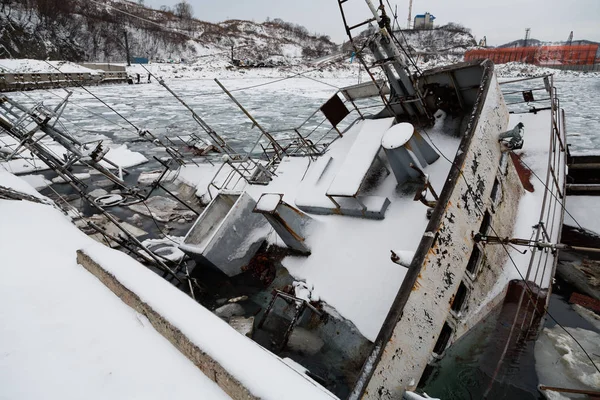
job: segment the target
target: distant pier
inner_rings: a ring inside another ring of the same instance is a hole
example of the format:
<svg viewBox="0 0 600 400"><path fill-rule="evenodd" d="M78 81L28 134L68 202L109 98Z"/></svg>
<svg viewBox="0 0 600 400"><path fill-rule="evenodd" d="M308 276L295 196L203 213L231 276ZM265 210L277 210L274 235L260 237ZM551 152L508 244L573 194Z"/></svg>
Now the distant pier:
<svg viewBox="0 0 600 400"><path fill-rule="evenodd" d="M108 72L100 71L97 73L79 73L75 72L71 73L66 72L62 73L0 73L0 92L19 91L27 90L56 88L85 85L95 85L117 83L127 83L127 73L124 71L112 71Z"/></svg>

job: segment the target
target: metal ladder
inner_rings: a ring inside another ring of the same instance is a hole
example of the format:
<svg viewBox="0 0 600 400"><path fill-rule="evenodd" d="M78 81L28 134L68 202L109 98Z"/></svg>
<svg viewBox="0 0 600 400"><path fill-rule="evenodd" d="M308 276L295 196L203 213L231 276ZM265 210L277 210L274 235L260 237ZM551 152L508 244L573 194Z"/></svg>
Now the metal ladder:
<svg viewBox="0 0 600 400"><path fill-rule="evenodd" d="M372 69L377 68L382 68L396 94L403 97L399 104L407 115L422 115L431 118L420 94L411 81L406 65L407 63L405 58L393 42L392 34L389 30L389 17L385 14L385 10L381 0L379 9L374 6L371 0L365 0L374 17L349 27L343 5L350 0L338 0L339 7L346 31L356 55L379 92L382 101L392 116L396 114L389 99L385 96L382 84L374 76ZM379 31L375 40L371 41L370 46L377 61L369 66L362 56L362 50L358 49L352 31L374 22L378 23ZM381 16L377 13L381 9Z"/></svg>

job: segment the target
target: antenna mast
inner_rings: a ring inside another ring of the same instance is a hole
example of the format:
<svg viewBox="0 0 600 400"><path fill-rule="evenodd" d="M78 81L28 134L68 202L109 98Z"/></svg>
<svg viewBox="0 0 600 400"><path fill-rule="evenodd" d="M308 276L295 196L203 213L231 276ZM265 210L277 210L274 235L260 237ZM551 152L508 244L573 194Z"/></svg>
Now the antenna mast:
<svg viewBox="0 0 600 400"><path fill-rule="evenodd" d="M407 22L407 29L410 29L411 27L412 8L413 1L414 0L409 0L409 6Z"/></svg>
<svg viewBox="0 0 600 400"><path fill-rule="evenodd" d="M531 28L526 28L525 32L525 36L524 43L523 47L527 47L530 38L530 34Z"/></svg>

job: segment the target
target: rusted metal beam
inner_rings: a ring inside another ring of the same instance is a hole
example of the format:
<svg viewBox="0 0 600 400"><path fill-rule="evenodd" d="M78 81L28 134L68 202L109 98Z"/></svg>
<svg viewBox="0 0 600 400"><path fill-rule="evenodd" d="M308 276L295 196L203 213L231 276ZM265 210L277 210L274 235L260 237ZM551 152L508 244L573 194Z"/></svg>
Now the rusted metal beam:
<svg viewBox="0 0 600 400"><path fill-rule="evenodd" d="M542 385L541 385L537 388L541 391L551 391L564 393L583 394L587 395L592 396L595 398L600 398L600 391L589 390L581 389L576 389L566 388L554 387Z"/></svg>

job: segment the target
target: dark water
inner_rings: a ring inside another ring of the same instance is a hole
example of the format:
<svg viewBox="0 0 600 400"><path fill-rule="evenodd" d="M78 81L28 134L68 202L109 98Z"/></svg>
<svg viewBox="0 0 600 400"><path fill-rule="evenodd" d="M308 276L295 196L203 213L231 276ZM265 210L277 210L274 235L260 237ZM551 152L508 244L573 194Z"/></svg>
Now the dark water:
<svg viewBox="0 0 600 400"><path fill-rule="evenodd" d="M445 400L464 399L513 399L536 400L545 398L537 391L538 384L552 385L552 382L540 382L536 372L536 361L534 353L535 343L542 328L554 328L557 324L546 315L528 331L513 331L512 337L510 331L514 318L516 307L514 302L508 302L490 313L484 320L447 350L445 357L433 366L429 378L422 382L420 389L430 396ZM581 328L600 333L595 327L577 313L567 301L574 289L557 279L550 297L548 310L552 316L564 326ZM556 365L538 365L538 368L556 368Z"/></svg>

